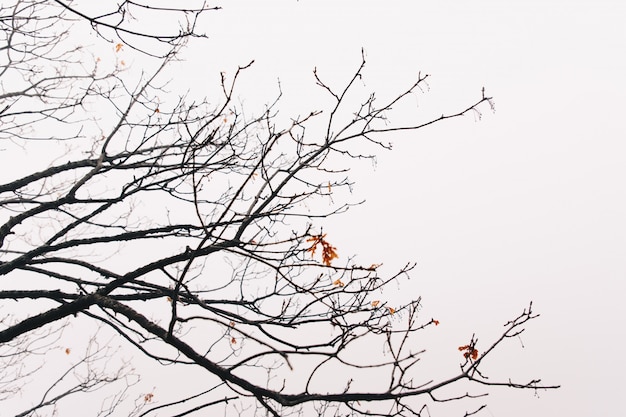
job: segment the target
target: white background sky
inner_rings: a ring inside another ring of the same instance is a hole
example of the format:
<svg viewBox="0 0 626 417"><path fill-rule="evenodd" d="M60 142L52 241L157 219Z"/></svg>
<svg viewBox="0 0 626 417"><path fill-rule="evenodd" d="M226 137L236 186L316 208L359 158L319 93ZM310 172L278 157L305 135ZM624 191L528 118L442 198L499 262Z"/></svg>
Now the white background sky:
<svg viewBox="0 0 626 417"><path fill-rule="evenodd" d="M415 96L415 107L402 109L401 117L424 118L432 114L457 111L478 99L483 85L496 102L495 115L485 106L481 122L470 116L409 134L392 136L394 151L380 153L376 169L360 165L351 177L356 180L355 199L366 197L367 204L323 225L341 255L357 254L362 263L384 262L389 274L412 259L419 263L410 281L399 289L402 294L423 295L425 315L440 319L433 349L449 350L450 359L473 332L485 343L532 300L541 318L530 325L521 342L511 341L493 371L494 375L534 377L562 385L561 390L544 393L493 391L488 412L495 416L561 415L578 416L626 415L622 398L626 308L623 303L626 241L626 152L624 118L626 107L626 3L619 1L527 1L511 2L479 0L405 1L237 1L223 2L224 10L209 16L207 30L212 39L188 50L188 68L194 68L193 89L211 88L220 73L255 58L256 63L241 83L241 97L250 103L270 102L277 90L276 79L280 78L285 96L283 114L301 114L324 106L313 88L312 68L339 87L359 64L361 46L367 52L366 87L386 97L413 83L418 72L431 74L430 90Z"/></svg>
<svg viewBox="0 0 626 417"><path fill-rule="evenodd" d="M418 131L386 138L393 143L393 152L381 151L375 170L367 163L356 165L351 178L356 181L354 201L366 198L366 203L337 218L320 223L343 258L355 254L361 264L385 263L380 272L391 274L411 260L419 263L410 280L398 288L398 298L423 296L423 316L441 321L424 342L438 371L449 376L457 372L460 355L456 348L477 333L479 350L500 333L504 322L517 316L531 301L540 318L530 323L523 337L506 345L486 376L513 378L522 383L539 376L547 384L562 384L561 390L535 393L493 389L486 414L497 417L556 416L626 416L626 405L622 399L626 334L624 295L626 240L626 80L626 1L587 1L417 0L228 0L202 22L210 39L191 43L171 88L188 86L197 97L214 94L222 70L232 75L235 68L255 58L255 64L241 79L239 97L252 107L274 100L279 78L285 95L280 113L286 117L329 107L313 80L314 66L329 84L342 87L359 65L361 47L366 50L365 88L389 99L413 83L419 72L431 74L428 91L415 95L413 104L399 109L391 119L422 121L436 114L457 112L478 100L483 86L496 102L495 114L485 105L480 122L471 115Z"/></svg>

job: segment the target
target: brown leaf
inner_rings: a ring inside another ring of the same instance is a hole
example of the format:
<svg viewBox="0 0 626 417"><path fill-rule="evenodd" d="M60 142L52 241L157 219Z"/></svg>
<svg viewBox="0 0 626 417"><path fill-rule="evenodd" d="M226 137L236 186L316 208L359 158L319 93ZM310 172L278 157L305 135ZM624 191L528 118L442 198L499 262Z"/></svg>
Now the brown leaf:
<svg viewBox="0 0 626 417"><path fill-rule="evenodd" d="M322 263L330 267L333 260L339 257L336 251L336 248L326 241L325 238L326 234L320 234L322 235L312 236L305 241L313 243L306 251L311 252L311 256L314 256L318 245L322 245Z"/></svg>

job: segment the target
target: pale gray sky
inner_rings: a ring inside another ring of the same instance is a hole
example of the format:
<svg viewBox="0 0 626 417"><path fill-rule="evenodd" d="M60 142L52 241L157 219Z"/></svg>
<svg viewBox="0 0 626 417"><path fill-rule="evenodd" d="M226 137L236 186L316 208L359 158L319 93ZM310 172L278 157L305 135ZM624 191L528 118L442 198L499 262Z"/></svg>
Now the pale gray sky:
<svg viewBox="0 0 626 417"><path fill-rule="evenodd" d="M230 73L255 58L255 65L241 77L239 96L250 109L275 99L279 78L284 93L281 118L329 106L312 75L314 66L327 83L341 87L358 68L362 48L366 49L365 90L376 91L381 99L401 92L415 81L418 72L431 74L429 90L414 95L412 103L397 109L391 120L425 120L434 115L459 111L480 98L482 86L495 99L496 113L484 107L481 121L472 115L407 134L389 135L394 151L380 151L375 169L369 163L357 164L351 176L356 182L353 199L368 202L342 216L320 222L343 258L355 253L362 264L385 263L380 271L391 274L411 260L419 262L409 281L386 295L390 299L423 296L423 316L437 318L441 324L425 336L431 368L443 376L457 374L460 356L456 348L477 333L479 350L500 333L504 322L517 316L531 301L540 318L530 323L522 338L510 341L486 370L495 378L514 378L520 382L539 377L547 384L562 384L561 390L545 392L490 390L489 407L483 415L514 417L563 415L574 417L626 415L622 394L622 345L626 339L624 292L626 241L626 131L623 115L626 109L626 4L622 1L533 0L510 2L491 0L388 1L354 0L230 0L222 2L223 10L208 14L202 22L210 39L190 43L170 89L190 88L192 97L215 94L221 70ZM125 57L132 68L132 52L124 51ZM157 382L156 396L167 389Z"/></svg>
<svg viewBox="0 0 626 417"><path fill-rule="evenodd" d="M367 204L323 225L342 254L358 254L363 263L384 261L389 273L409 260L418 260L418 268L399 292L424 296L424 314L441 320L433 349L452 349L475 333L485 342L533 300L535 310L543 316L531 324L521 341L512 341L494 369L494 375L541 377L545 382L562 384L561 390L544 393L493 391L489 410L494 416L563 415L578 417L594 415L626 415L626 406L621 399L622 344L626 339L624 291L626 240L625 130L626 74L626 4L619 1L385 1L225 1L223 10L210 17L207 33L213 36L200 55L190 50L190 61L207 69L199 77L209 77L255 58L255 65L241 82L241 96L251 103L268 101L276 91L276 79L280 77L285 97L284 113L297 113L320 107L313 92L312 68L339 84L358 66L362 46L368 55L365 85L385 97L410 84L419 72L432 74L429 91L415 97L415 107L402 109L401 117L419 117L457 110L477 99L483 86L496 100L496 114L484 109L482 121L476 123L472 115L414 133L390 137L395 150L381 153L375 171L365 164L355 171L355 199L366 197ZM432 354L444 363L446 354Z"/></svg>

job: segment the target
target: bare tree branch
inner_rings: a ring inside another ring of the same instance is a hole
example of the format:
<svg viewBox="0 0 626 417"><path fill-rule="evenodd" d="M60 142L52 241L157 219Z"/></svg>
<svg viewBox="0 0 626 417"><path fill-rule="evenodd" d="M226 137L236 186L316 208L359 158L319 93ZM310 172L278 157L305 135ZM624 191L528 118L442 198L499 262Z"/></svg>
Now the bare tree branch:
<svg viewBox="0 0 626 417"><path fill-rule="evenodd" d="M0 403L14 415L58 414L73 396L88 395L101 399L100 415L156 415L160 412L182 416L222 407L238 414L391 416L430 415L428 404L468 403L467 417L485 409L469 402L487 393L460 389L462 382L480 390L496 386L530 390L558 388L537 378L526 382L487 379L482 365L537 316L531 306L506 325L500 336L480 352L476 336L459 349L460 370L449 377L423 375L424 351L419 342L439 321L420 316L421 297L394 306L382 292L404 281L415 265L410 262L391 274L378 263L359 265L320 226L320 219L343 213L360 202L345 198L352 186L348 171L357 160L375 158L375 149L389 149L382 137L399 131L412 131L494 107L484 90L472 105L456 106L432 119L417 119L405 125L393 124L390 116L409 97L420 92L429 77L420 73L412 84L381 104L372 92L361 93L366 66L365 51L344 85L335 87L315 69L311 80L333 99L332 106L281 123L277 117L281 96L256 113L237 103L238 80L254 69L252 62L221 74L221 96L198 102L165 90L166 73L189 38L204 36L196 30L201 15L219 8L186 0L173 7L125 0L115 6L53 0L16 0L0 7L0 144L4 155L27 151L30 164L13 172L4 170L0 183L0 327ZM153 392L139 392L139 382L122 359L129 351L159 366L202 370L207 385L156 404ZM80 361L47 373L56 376L43 390L29 387L28 378L55 364L33 360L42 352L63 349L53 344L89 337L68 327L97 323L98 333L90 338ZM119 60L107 70L69 31L92 34L95 44L114 42L114 55L125 46L142 52L147 64L131 71ZM153 33L140 23L159 16L173 24ZM354 373L376 373L371 389L355 384ZM13 394L29 389L30 404L20 403ZM125 350L106 350L107 340L116 340ZM366 97L352 110L354 97ZM117 369L108 365L119 359Z"/></svg>

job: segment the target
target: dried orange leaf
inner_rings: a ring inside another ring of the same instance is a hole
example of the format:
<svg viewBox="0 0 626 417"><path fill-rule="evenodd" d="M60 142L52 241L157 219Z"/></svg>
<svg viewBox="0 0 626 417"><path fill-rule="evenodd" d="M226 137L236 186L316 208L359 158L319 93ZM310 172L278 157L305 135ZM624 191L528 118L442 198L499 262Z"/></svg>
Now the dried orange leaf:
<svg viewBox="0 0 626 417"><path fill-rule="evenodd" d="M70 348L66 348L64 351L66 355L69 355L71 353L71 349Z"/></svg>
<svg viewBox="0 0 626 417"><path fill-rule="evenodd" d="M465 350L467 351L463 353L463 357L467 359L471 358L473 360L477 360L479 354L478 350L474 348L470 345L459 346L459 351L463 351Z"/></svg>
<svg viewBox="0 0 626 417"><path fill-rule="evenodd" d="M115 52L120 52L121 48L122 50L123 44L121 43L119 43L115 45Z"/></svg>
<svg viewBox="0 0 626 417"><path fill-rule="evenodd" d="M325 265L330 266L332 261L337 258L338 258L338 254L336 252L336 248L332 246L327 242L323 240L322 241L322 260Z"/></svg>
<svg viewBox="0 0 626 417"><path fill-rule="evenodd" d="M380 301L381 300L375 300L371 302L371 306L373 307L377 307L379 305Z"/></svg>
<svg viewBox="0 0 626 417"><path fill-rule="evenodd" d="M341 287L343 287L346 285L339 279L338 279L334 281L333 284L334 285Z"/></svg>
<svg viewBox="0 0 626 417"><path fill-rule="evenodd" d="M326 234L320 234L322 235L312 236L305 241L313 243L306 251L311 253L312 257L315 254L318 244L321 244L322 248L322 263L326 265L326 266L330 266L333 260L339 257L336 251L336 248L326 241L325 238Z"/></svg>
<svg viewBox="0 0 626 417"><path fill-rule="evenodd" d="M432 323L433 323L437 326L438 326L440 322L438 320L432 319Z"/></svg>
<svg viewBox="0 0 626 417"><path fill-rule="evenodd" d="M389 312L392 316L396 311L393 307L387 307L389 311Z"/></svg>
<svg viewBox="0 0 626 417"><path fill-rule="evenodd" d="M236 338L234 337L231 338L231 343L234 344L238 343L237 342Z"/></svg>
<svg viewBox="0 0 626 417"><path fill-rule="evenodd" d="M149 393L144 396L144 402L151 402L151 401L153 398L154 394L153 393Z"/></svg>

